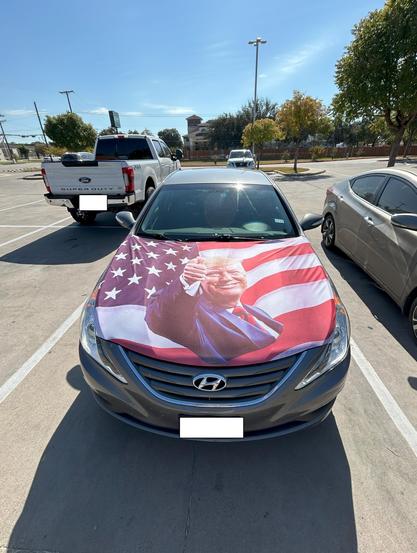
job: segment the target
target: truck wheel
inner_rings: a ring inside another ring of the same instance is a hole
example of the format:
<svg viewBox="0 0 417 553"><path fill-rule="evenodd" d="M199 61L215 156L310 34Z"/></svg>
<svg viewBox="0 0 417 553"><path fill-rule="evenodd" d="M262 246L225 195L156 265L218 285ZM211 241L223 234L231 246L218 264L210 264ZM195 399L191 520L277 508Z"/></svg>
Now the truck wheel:
<svg viewBox="0 0 417 553"><path fill-rule="evenodd" d="M151 185L146 188L145 195L145 200L146 202L155 191L155 187Z"/></svg>
<svg viewBox="0 0 417 553"><path fill-rule="evenodd" d="M86 211L82 211L77 209L68 209L69 212L75 221L82 225L88 225L92 224L95 220L97 213L95 212Z"/></svg>

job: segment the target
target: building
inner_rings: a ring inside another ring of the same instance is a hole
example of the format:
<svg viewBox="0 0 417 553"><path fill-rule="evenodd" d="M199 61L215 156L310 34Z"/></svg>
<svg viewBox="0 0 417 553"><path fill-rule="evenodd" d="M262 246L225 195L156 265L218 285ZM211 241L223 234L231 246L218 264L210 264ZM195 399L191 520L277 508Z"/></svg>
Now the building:
<svg viewBox="0 0 417 553"><path fill-rule="evenodd" d="M185 119L187 120L187 125L188 133L183 136L185 149L191 152L195 150L207 149L209 145L208 137L210 121L203 122L202 118L196 115L193 115Z"/></svg>

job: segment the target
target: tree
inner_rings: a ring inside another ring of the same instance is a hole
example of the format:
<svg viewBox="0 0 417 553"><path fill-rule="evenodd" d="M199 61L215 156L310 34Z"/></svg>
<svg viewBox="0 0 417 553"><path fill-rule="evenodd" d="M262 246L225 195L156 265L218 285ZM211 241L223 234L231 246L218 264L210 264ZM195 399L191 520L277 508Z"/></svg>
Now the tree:
<svg viewBox="0 0 417 553"><path fill-rule="evenodd" d="M286 140L293 142L296 146L294 156L294 172L297 172L298 155L300 144L310 136L314 136L320 133L328 133L331 128L331 122L326 110L321 101L298 91L294 91L292 99L285 101L278 110L276 117L276 121L283 132Z"/></svg>
<svg viewBox="0 0 417 553"><path fill-rule="evenodd" d="M414 120L410 122L407 129L405 134L406 138L404 150L403 157L406 158L408 154L408 152L413 142L415 136L417 132L417 118L414 119Z"/></svg>
<svg viewBox="0 0 417 553"><path fill-rule="evenodd" d="M17 147L19 154L22 159L28 159L30 150L29 149L27 146L22 144Z"/></svg>
<svg viewBox="0 0 417 553"><path fill-rule="evenodd" d="M173 128L167 128L158 132L158 136L166 143L169 148L182 148L183 142L180 134L177 129Z"/></svg>
<svg viewBox="0 0 417 553"><path fill-rule="evenodd" d="M137 134L148 135L153 135L152 131L147 128L146 128L140 133Z"/></svg>
<svg viewBox="0 0 417 553"><path fill-rule="evenodd" d="M243 132L241 141L242 141L244 147L249 148L253 143L259 148L259 152L257 163L258 170L264 146L265 143L281 139L283 135L282 131L274 120L266 118L257 120L254 124L250 123L246 126Z"/></svg>
<svg viewBox="0 0 417 553"><path fill-rule="evenodd" d="M278 108L278 104L267 98L258 98L256 104L256 119L263 119L268 118L275 119ZM241 116L246 120L246 124L252 121L253 115L253 111L254 101L250 100L244 105L240 109L236 115Z"/></svg>
<svg viewBox="0 0 417 553"><path fill-rule="evenodd" d="M128 133L129 134L141 134L140 132L135 129L131 130L129 128ZM143 133L146 134L148 133Z"/></svg>
<svg viewBox="0 0 417 553"><path fill-rule="evenodd" d="M78 151L85 150L89 148L93 148L97 135L96 131L91 124L85 123L79 115L67 112L67 113L54 116L47 116L45 120L44 128L47 135L56 146L65 148L69 150Z"/></svg>
<svg viewBox="0 0 417 553"><path fill-rule="evenodd" d="M354 37L336 66L336 83L340 91L335 97L333 103L335 111L349 118L383 115L387 125L393 134L388 166L393 166L406 128L417 115L417 65L416 61L417 43L417 3L413 0L388 0L383 8L372 12L355 26L352 32Z"/></svg>
<svg viewBox="0 0 417 553"><path fill-rule="evenodd" d="M116 128L112 127L108 127L99 132L99 136L110 135L118 134L118 132Z"/></svg>
<svg viewBox="0 0 417 553"><path fill-rule="evenodd" d="M48 148L48 147L45 143L41 142L35 142L33 144L35 152L38 158L47 154Z"/></svg>
<svg viewBox="0 0 417 553"><path fill-rule="evenodd" d="M225 149L230 148L239 147L241 143L242 134L245 127L249 122L250 120L245 119L240 115L235 115L231 113L223 113L222 115L210 121L209 125L208 138L209 142L212 147Z"/></svg>

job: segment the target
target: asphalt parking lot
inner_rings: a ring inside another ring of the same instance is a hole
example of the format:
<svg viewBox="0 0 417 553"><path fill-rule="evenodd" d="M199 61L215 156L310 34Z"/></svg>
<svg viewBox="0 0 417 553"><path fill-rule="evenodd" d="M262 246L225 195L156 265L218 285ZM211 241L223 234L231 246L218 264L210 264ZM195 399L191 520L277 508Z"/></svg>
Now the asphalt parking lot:
<svg viewBox="0 0 417 553"><path fill-rule="evenodd" d="M334 414L316 429L285 438L246 443L217 443L187 442L151 435L123 425L99 410L83 381L77 356L79 309L127 231L119 227L110 213L99 216L94 226L84 228L73 222L66 210L48 205L43 201L43 182L0 172L0 312L2 348L0 363L0 433L2 446L0 450L0 552L105 553L171 552L191 553L272 553L350 553L417 552L417 345L412 340L405 317L389 297L343 254L323 252L319 229L309 232L313 245L335 283L350 315L354 347L349 379L335 405ZM319 164L327 173L295 180L284 176L278 182L299 216L307 212L321 212L326 188L347 176L386 165L382 160L360 160Z"/></svg>

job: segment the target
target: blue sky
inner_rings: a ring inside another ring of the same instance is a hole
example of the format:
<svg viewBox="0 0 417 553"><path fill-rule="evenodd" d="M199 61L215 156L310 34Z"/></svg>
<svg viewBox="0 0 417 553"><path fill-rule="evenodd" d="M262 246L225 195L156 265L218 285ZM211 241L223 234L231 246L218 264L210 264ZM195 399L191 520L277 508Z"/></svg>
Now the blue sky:
<svg viewBox="0 0 417 553"><path fill-rule="evenodd" d="M2 52L0 74L0 112L6 116L5 130L9 133L40 132L33 109L35 99L43 115L65 112L67 108L65 96L58 94L59 90L72 89L76 92L71 97L73 109L99 130L108 125L107 109L114 109L120 113L123 130L148 128L154 132L166 127L177 127L182 134L186 132L186 117L194 112L207 120L225 111L234 111L253 96L255 48L246 43L258 35L268 41L260 50L258 94L282 103L296 88L330 103L336 89L334 83L334 65L351 39L351 27L371 10L382 7L383 0L299 0L295 2L276 0L239 1L231 0L189 1L185 0L149 2L141 0L73 0L69 3L61 0L20 0L1 4Z"/></svg>

